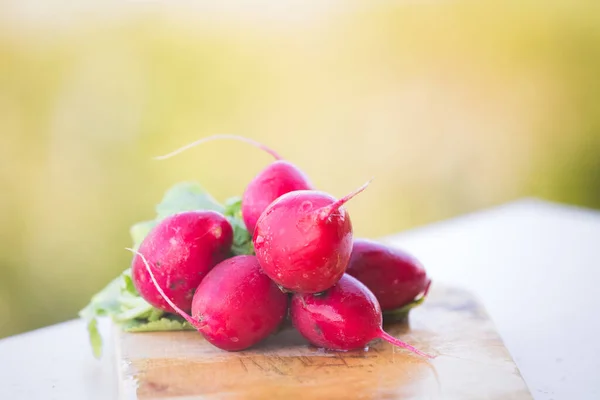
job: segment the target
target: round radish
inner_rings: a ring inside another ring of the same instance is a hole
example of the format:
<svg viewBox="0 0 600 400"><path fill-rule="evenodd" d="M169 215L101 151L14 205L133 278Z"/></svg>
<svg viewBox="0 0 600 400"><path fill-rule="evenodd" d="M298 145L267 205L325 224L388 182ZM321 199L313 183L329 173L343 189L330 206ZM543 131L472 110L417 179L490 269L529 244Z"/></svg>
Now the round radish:
<svg viewBox="0 0 600 400"><path fill-rule="evenodd" d="M244 192L242 199L242 216L247 229L251 235L254 231L256 223L263 211L275 200L282 195L292 191L312 189L312 186L304 173L294 165L282 159L278 153L259 142L241 136L226 134L221 134L203 138L182 147L164 156L156 157L158 159L167 159L195 146L208 142L216 140L228 139L240 141L250 144L261 149L277 159L257 175L249 184Z"/></svg>
<svg viewBox="0 0 600 400"><path fill-rule="evenodd" d="M159 284L163 288L168 297L180 308L187 311L191 310L192 300L195 290L208 272L219 262L228 256L232 244L233 232L230 223L219 213L212 211L188 211L172 215L164 219L148 233L139 248L140 253L144 254ZM133 282L140 295L153 306L168 312L175 311L157 290L151 279L148 271L139 255L135 255L132 264L132 276Z"/></svg>
<svg viewBox="0 0 600 400"><path fill-rule="evenodd" d="M349 215L342 205L366 188L367 184L338 201L331 196L321 191L296 191L285 194L268 206L258 220L253 237L253 243L258 261L267 275L280 286L292 292L313 293L324 291L334 285L345 272L352 248L352 227Z"/></svg>
<svg viewBox="0 0 600 400"><path fill-rule="evenodd" d="M419 355L430 358L430 356L390 335L382 330L382 314L378 303L375 297L366 286L350 275L346 274L330 289L323 293L317 294L303 294L297 293L292 296L291 307L291 317L293 325L310 343L318 347L334 350L348 350L364 348L373 339L380 338L389 342L394 345L407 349Z"/></svg>
<svg viewBox="0 0 600 400"><path fill-rule="evenodd" d="M155 278L153 272L142 253L132 250L142 259L156 289L175 310L181 316L201 333L210 343L224 350L237 351L251 347L275 332L286 316L288 302L288 298L262 271L255 257L242 255L230 258L220 263L211 270L198 287L193 299L192 317L176 306L165 293Z"/></svg>
<svg viewBox="0 0 600 400"><path fill-rule="evenodd" d="M402 250L394 248L367 239L355 239L351 256L346 272L356 278L370 289L377 299L383 311L395 310L414 301L418 295L425 292L430 282L425 270L418 260Z"/></svg>
<svg viewBox="0 0 600 400"><path fill-rule="evenodd" d="M283 160L277 160L271 164L258 174L247 186L242 198L242 216L245 224L251 235L253 233L257 222L260 216L263 212L274 200L287 193L294 191L313 189L304 173L292 164Z"/></svg>
<svg viewBox="0 0 600 400"><path fill-rule="evenodd" d="M280 290L262 271L256 257L247 255L241 255L225 260L215 267L200 284L193 299L192 308L192 318L199 323L199 330L208 341L217 347L230 351L243 350L256 344L267 337L278 328L287 314L288 296Z"/></svg>

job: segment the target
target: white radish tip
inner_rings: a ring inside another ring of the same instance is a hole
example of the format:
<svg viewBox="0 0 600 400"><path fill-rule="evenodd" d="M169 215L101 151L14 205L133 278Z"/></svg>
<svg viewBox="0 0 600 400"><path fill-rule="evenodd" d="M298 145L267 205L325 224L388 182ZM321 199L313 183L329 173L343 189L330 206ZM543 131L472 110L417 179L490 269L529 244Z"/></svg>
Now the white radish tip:
<svg viewBox="0 0 600 400"><path fill-rule="evenodd" d="M169 153L161 156L154 157L155 160L164 160L170 158L183 152L189 149L197 146L204 143L216 140L225 140L223 139L235 140L247 143L256 147L266 152L272 156L277 160L282 160L281 156L275 151L259 142L252 139L246 138L242 136L230 134L218 134L199 139Z"/></svg>
<svg viewBox="0 0 600 400"><path fill-rule="evenodd" d="M429 279L427 284L422 295L423 300L425 298L426 298L429 292L432 282L432 281L433 280Z"/></svg>
<svg viewBox="0 0 600 400"><path fill-rule="evenodd" d="M142 253L136 250L129 248L125 249L137 255L141 258L150 277L153 283L157 290L167 303L182 317L189 323L197 329L201 329L200 328L199 324L189 315L172 302L169 298L164 292L158 283L152 271L148 262Z"/></svg>

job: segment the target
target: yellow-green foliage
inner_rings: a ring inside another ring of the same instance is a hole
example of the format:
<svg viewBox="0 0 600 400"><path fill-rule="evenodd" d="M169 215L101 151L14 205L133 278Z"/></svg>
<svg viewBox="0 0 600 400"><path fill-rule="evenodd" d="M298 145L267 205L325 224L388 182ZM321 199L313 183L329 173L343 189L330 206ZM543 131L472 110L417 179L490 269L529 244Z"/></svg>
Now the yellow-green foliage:
<svg viewBox="0 0 600 400"><path fill-rule="evenodd" d="M178 181L197 180L219 200L242 193L245 183L270 161L267 155L236 142L213 142L161 163L150 159L197 138L216 133L237 133L265 142L304 170L318 187L340 197L375 175L371 188L349 204L357 236L376 237L529 195L600 208L600 12L596 2L453 2L298 2L293 6L261 6L235 12L232 3L189 9L161 2L78 3L68 10L63 2L14 0L0 4L0 337L73 317L89 298L129 264L129 225L153 217L153 208L167 188Z"/></svg>

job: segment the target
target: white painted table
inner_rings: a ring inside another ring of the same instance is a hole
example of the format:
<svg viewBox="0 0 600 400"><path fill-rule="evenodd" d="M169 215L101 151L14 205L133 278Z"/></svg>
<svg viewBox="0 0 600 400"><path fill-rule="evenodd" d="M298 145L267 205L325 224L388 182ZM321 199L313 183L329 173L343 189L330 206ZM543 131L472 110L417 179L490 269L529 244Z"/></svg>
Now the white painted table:
<svg viewBox="0 0 600 400"><path fill-rule="evenodd" d="M469 289L479 296L491 316L536 400L600 399L600 298L596 291L600 282L600 213L532 200L525 200L497 208L454 219L386 238L390 242L409 250L422 260L435 282L453 284ZM108 341L104 358L99 362L93 359L88 345L85 327L80 321L71 321L0 341L0 399L61 399L68 400L117 398L117 387L108 324L101 326Z"/></svg>

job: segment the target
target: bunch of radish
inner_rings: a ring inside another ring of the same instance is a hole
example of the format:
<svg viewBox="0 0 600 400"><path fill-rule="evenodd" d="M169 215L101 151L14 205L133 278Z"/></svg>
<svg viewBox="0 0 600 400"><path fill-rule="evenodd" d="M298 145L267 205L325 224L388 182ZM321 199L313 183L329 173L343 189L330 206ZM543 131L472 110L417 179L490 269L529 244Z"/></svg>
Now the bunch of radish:
<svg viewBox="0 0 600 400"><path fill-rule="evenodd" d="M239 351L255 345L276 332L288 315L293 325L306 340L315 346L333 350L347 350L364 348L373 340L379 338L425 357L430 356L386 333L382 330L383 312L391 315L423 300L431 283L419 261L404 252L373 241L354 238L350 217L344 205L367 187L368 183L340 199L314 189L304 173L291 163L283 160L273 151L250 139L232 137L256 145L274 156L276 160L261 172L248 184L242 198L242 218L252 238L255 254L234 256L231 251L233 230L227 218L218 212L201 210L180 212L163 219L148 234L134 254L131 271L133 283L141 296L154 307L181 316L215 346L228 351ZM166 156L172 156L187 148L222 136L201 140Z"/></svg>

